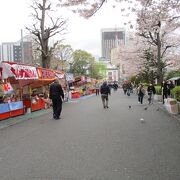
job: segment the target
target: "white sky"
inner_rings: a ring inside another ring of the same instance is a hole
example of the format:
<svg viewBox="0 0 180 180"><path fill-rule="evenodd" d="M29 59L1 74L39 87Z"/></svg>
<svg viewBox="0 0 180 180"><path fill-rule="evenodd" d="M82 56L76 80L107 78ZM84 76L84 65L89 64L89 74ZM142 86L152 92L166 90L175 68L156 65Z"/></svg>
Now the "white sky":
<svg viewBox="0 0 180 180"><path fill-rule="evenodd" d="M70 44L74 50L79 49L85 50L91 54L101 56L101 44L100 40L101 36L100 31L103 28L109 28L124 27L124 22L129 21L122 17L120 9L123 5L119 3L117 8L113 8L113 4L105 4L94 16L87 20L75 14L72 15L70 12L64 13L63 17L69 17L69 22L68 29L69 33L65 37L64 44ZM32 0L2 0L0 8L0 21L1 25L0 32L0 43L5 42L14 42L18 41L21 37L21 29L28 25L29 20L29 16L31 11L28 7L28 3ZM24 34L25 36L25 31Z"/></svg>

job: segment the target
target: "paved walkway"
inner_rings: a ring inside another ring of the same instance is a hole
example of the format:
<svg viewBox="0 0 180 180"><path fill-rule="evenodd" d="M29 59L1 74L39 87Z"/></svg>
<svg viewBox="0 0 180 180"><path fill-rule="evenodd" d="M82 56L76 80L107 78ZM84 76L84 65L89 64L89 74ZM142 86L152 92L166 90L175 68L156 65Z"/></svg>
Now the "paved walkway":
<svg viewBox="0 0 180 180"><path fill-rule="evenodd" d="M14 125L22 122L25 121L32 119L34 119L41 116L48 114L52 112L52 108L48 109L45 109L39 110L29 113L11 118L10 118L0 121L0 129L3 129ZM76 99L72 99L67 102L65 102L65 104L68 103L75 103L81 100L84 100L94 96L96 95L94 94L91 95L83 96L80 98Z"/></svg>
<svg viewBox="0 0 180 180"><path fill-rule="evenodd" d="M13 125L20 123L24 121L36 118L41 116L44 115L48 114L52 112L52 111L51 107L50 109L45 109L36 111L29 113L24 114L26 115L16 116L18 117L9 118L5 120L0 121L0 129L6 128ZM167 115L172 117L180 121L180 114L177 115L169 114L165 108L165 106L161 103L163 102L159 102L155 101L154 103L157 107L158 108L167 113ZM95 94L91 94L93 95L83 96L80 98L76 99L72 99L65 103L75 103L79 101L87 99L92 97L96 95Z"/></svg>
<svg viewBox="0 0 180 180"><path fill-rule="evenodd" d="M137 96L133 95L129 97L124 95L120 89L110 96L109 109L103 109L100 96L94 96L90 98L84 97L80 100L72 101L63 105L62 120L52 120L52 114L50 109L49 112L38 111L26 116L37 115L37 117L27 121L25 120L11 127L0 130L0 179L5 180L180 180L180 158L179 154L180 150L180 122L170 116L159 108L160 104L155 104L148 107L146 99L143 106L137 103ZM139 120L144 117L144 124ZM38 116L36 113L42 113L42 114ZM129 109L130 104L132 108Z"/></svg>

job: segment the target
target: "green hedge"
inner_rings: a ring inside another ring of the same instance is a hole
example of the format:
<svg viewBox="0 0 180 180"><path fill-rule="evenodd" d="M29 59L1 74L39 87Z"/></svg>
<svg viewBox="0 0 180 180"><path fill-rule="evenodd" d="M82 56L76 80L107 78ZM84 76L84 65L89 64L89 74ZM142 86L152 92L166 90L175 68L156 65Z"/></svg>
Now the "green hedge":
<svg viewBox="0 0 180 180"><path fill-rule="evenodd" d="M177 86L171 90L171 93L173 97L179 101L180 101L180 86Z"/></svg>
<svg viewBox="0 0 180 180"><path fill-rule="evenodd" d="M156 92L157 95L161 95L162 94L161 90L161 86L155 86Z"/></svg>

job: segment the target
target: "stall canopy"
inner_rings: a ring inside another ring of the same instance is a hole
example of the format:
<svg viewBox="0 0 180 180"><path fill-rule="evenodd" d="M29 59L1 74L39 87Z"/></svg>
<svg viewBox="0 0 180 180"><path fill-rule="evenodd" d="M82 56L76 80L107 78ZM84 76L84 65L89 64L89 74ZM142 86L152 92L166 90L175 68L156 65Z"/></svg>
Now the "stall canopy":
<svg viewBox="0 0 180 180"><path fill-rule="evenodd" d="M179 77L174 77L169 79L169 80L174 81L176 81L180 79L180 75Z"/></svg>
<svg viewBox="0 0 180 180"><path fill-rule="evenodd" d="M8 79L8 81L12 84L19 84L20 87L23 87L27 85L32 84L34 80L38 80L38 76L37 71L35 66L32 66L24 64L19 64L12 62L7 62L3 61L5 62L1 62L2 72L2 79Z"/></svg>
<svg viewBox="0 0 180 180"><path fill-rule="evenodd" d="M63 79L64 77L64 73L62 72L54 72L53 70L37 67L25 64L19 64L12 62L5 62L5 61L1 63L2 73L2 79L8 79L8 81L12 84L19 84L21 88L22 87L29 85L36 88L41 86L50 84L52 82L57 78Z"/></svg>
<svg viewBox="0 0 180 180"><path fill-rule="evenodd" d="M17 80L31 80L38 79L38 75L36 69L36 67L23 64L19 64L10 62L2 62L1 66L2 68L2 78L5 79L10 78L8 77L13 77Z"/></svg>
<svg viewBox="0 0 180 180"><path fill-rule="evenodd" d="M44 85L47 85L53 82L56 78L55 72L53 70L41 68L39 67L36 68L38 76L38 80L35 80L32 84L31 86L34 87L40 87Z"/></svg>

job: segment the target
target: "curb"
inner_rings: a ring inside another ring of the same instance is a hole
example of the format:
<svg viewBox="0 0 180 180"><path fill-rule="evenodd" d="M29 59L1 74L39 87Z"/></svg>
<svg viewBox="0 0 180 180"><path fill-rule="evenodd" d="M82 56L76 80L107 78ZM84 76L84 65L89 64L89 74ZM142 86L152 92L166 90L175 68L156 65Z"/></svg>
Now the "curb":
<svg viewBox="0 0 180 180"><path fill-rule="evenodd" d="M167 111L163 104L159 104L158 102L154 103L157 104L155 105L159 107L157 108L160 108L163 112L167 112L165 113L167 114L171 117L172 117L177 120L180 121L180 114L172 114Z"/></svg>

